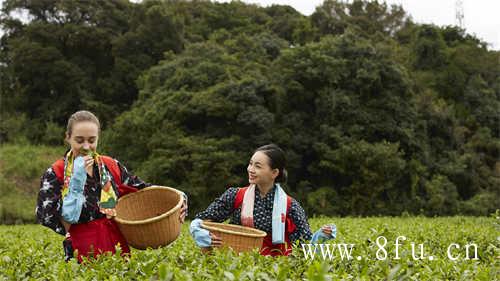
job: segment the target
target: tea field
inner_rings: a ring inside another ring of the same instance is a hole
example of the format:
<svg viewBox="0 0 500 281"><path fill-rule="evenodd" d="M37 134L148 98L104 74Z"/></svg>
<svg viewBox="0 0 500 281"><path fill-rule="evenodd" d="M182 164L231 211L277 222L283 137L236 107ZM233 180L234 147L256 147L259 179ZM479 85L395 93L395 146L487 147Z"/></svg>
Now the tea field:
<svg viewBox="0 0 500 281"><path fill-rule="evenodd" d="M500 220L497 216L485 217L440 217L436 218L414 217L331 218L323 217L309 219L314 230L326 223L336 223L338 230L338 238L329 242L330 246L323 245L323 253L319 249L313 259L298 247L292 256L275 258L259 256L257 252L238 255L226 250L218 250L209 255L201 253L188 233L188 223L184 224L181 236L170 246L155 250L133 250L131 258L126 261L117 255L102 256L84 265L78 264L74 259L68 263L63 262L62 237L39 225L0 226L0 280L121 280L125 279L142 280L500 280ZM351 250L349 259L349 251L339 252L339 245ZM326 251L327 247L333 248L331 258Z"/></svg>

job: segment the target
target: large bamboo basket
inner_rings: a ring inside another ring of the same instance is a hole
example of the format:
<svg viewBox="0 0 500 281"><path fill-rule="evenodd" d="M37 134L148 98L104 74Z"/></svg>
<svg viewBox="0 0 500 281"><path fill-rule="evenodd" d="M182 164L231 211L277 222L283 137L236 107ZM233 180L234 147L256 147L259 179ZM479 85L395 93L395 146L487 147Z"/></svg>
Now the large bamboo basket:
<svg viewBox="0 0 500 281"><path fill-rule="evenodd" d="M181 226L179 219L181 206L183 201L183 197L180 191L169 187L152 186L123 196L119 199L116 208L117 215L115 219L120 229L130 246L138 249L155 248L168 245L174 241L180 234Z"/></svg>
<svg viewBox="0 0 500 281"><path fill-rule="evenodd" d="M266 235L266 232L256 229L239 225L218 223L212 222L204 221L201 223L201 227L208 230L212 233L221 238L223 246L227 246L231 248L237 252L246 252L261 248L263 243L263 239Z"/></svg>

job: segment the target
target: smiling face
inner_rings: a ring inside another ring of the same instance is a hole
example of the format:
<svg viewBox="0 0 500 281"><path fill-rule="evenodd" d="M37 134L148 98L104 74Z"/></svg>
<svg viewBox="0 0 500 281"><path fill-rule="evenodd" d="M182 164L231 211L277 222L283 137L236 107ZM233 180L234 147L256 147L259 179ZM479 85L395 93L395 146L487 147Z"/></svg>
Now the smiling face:
<svg viewBox="0 0 500 281"><path fill-rule="evenodd" d="M248 175L248 179L250 184L255 184L259 186L266 186L274 182L275 178L279 175L279 169L272 169L270 165L270 160L268 156L264 153L260 151L256 151L253 155L249 162L247 169Z"/></svg>
<svg viewBox="0 0 500 281"><path fill-rule="evenodd" d="M73 152L75 156L80 154L81 155L86 155L85 150L96 151L97 147L98 139L98 134L99 130L98 125L93 122L89 121L80 121L73 124L71 129L71 133L66 133L66 140L70 145Z"/></svg>

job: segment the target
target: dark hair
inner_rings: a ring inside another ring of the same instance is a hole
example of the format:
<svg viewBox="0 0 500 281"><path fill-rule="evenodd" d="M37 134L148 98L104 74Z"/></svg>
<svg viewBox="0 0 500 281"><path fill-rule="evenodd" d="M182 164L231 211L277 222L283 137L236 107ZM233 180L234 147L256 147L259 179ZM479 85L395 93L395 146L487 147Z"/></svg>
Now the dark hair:
<svg viewBox="0 0 500 281"><path fill-rule="evenodd" d="M255 150L254 153L259 152L263 152L270 160L270 165L272 169L278 169L279 173L275 180L277 182L282 183L286 183L288 177L286 168L286 160L285 155L283 151L280 147L275 144L269 144L260 147Z"/></svg>

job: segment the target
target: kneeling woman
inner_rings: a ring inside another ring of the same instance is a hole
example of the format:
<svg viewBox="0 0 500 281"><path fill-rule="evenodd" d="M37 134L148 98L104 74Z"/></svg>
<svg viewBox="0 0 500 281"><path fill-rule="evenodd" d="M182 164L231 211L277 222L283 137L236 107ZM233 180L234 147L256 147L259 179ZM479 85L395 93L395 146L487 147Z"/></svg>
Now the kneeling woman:
<svg viewBox="0 0 500 281"><path fill-rule="evenodd" d="M105 252L115 252L115 247L120 246L122 255L128 254L130 250L127 243L113 218L115 214L115 206L119 197L151 185L130 174L123 165L111 157L100 155L96 152L100 128L100 124L95 115L87 111L78 111L69 118L67 126L66 141L71 146L63 158L55 162L42 176L36 211L37 220L43 225L66 237L63 243L67 260L72 257L74 249L78 252L78 259L80 263L83 257L95 256ZM187 209L186 199L181 210L180 222L183 222Z"/></svg>
<svg viewBox="0 0 500 281"><path fill-rule="evenodd" d="M312 239L313 244L319 238L328 239L335 238L336 230L334 225L325 225L313 235L310 229L305 212L298 202L286 194L280 184L286 182L287 173L285 167L285 155L277 145L271 144L260 147L256 150L251 158L247 167L249 186L242 188L230 188L217 199L204 211L197 214L190 227L190 231L198 246L203 248L218 247L222 245L221 239L201 227L201 220L207 220L221 222L230 217L230 223L256 228L267 233L260 251L261 255L289 255L296 241L304 242Z"/></svg>

